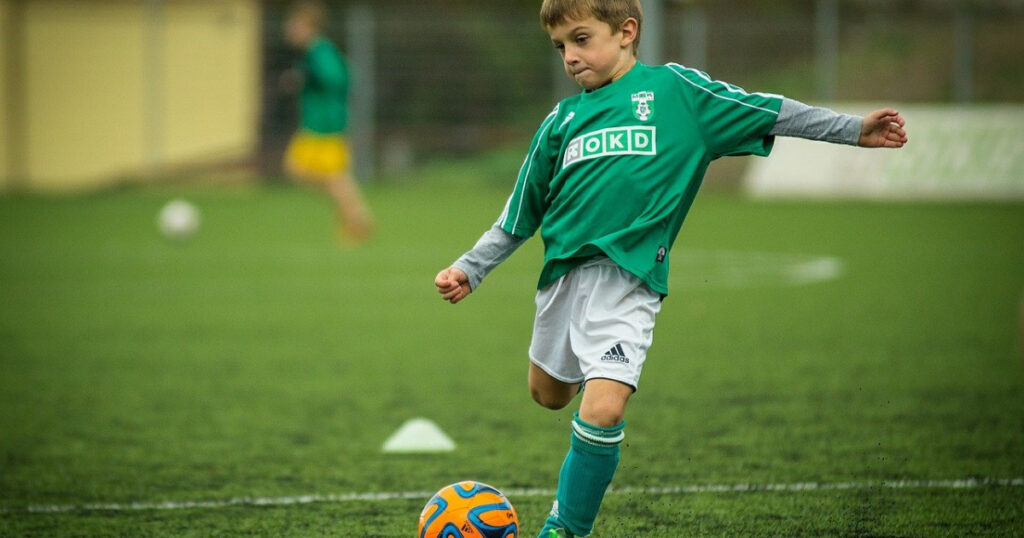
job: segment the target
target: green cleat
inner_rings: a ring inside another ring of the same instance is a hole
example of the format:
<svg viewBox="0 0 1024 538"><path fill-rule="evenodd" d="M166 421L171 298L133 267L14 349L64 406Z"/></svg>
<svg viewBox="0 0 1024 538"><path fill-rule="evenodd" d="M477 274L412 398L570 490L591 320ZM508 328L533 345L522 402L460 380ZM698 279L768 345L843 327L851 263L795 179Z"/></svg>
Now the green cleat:
<svg viewBox="0 0 1024 538"><path fill-rule="evenodd" d="M575 535L569 531L561 527L553 527L549 521L541 531L538 538L575 538Z"/></svg>
<svg viewBox="0 0 1024 538"><path fill-rule="evenodd" d="M547 518L544 525L538 535L538 538L576 538L576 535L571 532L563 526L564 524L559 520L557 515L558 511L558 504L556 500L551 513Z"/></svg>

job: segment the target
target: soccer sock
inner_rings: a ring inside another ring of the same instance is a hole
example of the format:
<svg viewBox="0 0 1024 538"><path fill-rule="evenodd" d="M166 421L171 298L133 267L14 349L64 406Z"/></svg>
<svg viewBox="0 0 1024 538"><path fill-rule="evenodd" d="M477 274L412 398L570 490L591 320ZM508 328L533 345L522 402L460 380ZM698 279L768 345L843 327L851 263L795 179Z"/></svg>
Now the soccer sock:
<svg viewBox="0 0 1024 538"><path fill-rule="evenodd" d="M553 519L577 536L586 536L591 532L606 490L614 475L619 461L620 445L624 437L625 421L609 429L585 423L576 412L573 422L570 447L560 471L555 506L549 519L549 526Z"/></svg>

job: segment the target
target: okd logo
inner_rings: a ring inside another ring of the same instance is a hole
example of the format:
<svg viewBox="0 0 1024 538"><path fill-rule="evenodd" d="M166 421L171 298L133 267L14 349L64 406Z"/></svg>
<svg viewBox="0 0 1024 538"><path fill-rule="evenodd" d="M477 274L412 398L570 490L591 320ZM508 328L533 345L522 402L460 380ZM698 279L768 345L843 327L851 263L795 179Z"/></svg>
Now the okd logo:
<svg viewBox="0 0 1024 538"><path fill-rule="evenodd" d="M650 126L635 126L604 129L581 135L571 140L566 148L563 160L563 168L578 162L605 156L620 155L645 155L652 156L657 154L656 141L656 127Z"/></svg>

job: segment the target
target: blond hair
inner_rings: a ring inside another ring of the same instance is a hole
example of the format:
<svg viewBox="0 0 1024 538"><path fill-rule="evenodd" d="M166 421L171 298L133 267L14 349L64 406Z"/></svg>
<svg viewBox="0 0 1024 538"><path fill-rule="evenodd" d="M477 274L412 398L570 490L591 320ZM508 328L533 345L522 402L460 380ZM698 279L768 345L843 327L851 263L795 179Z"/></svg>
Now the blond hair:
<svg viewBox="0 0 1024 538"><path fill-rule="evenodd" d="M545 29L549 29L568 20L581 20L591 16L609 25L614 33L619 32L622 24L629 18L634 18L637 22L637 35L632 45L634 56L640 43L640 29L642 25L643 13L639 0L544 0L541 7L540 14L541 24Z"/></svg>

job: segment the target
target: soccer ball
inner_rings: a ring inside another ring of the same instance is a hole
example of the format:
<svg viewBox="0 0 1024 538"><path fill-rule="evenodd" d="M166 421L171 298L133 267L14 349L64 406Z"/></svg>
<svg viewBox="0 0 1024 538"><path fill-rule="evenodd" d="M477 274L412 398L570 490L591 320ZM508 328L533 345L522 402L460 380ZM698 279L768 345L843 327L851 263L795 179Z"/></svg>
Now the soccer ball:
<svg viewBox="0 0 1024 538"><path fill-rule="evenodd" d="M442 488L428 502L420 514L417 537L423 538L519 538L518 518L513 506L501 492L490 486L476 481L462 481Z"/></svg>
<svg viewBox="0 0 1024 538"><path fill-rule="evenodd" d="M174 240L185 240L195 234L200 224L200 212L193 204L181 199L175 199L164 205L157 217L157 225L159 230L164 237Z"/></svg>

